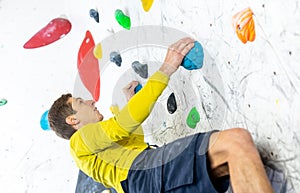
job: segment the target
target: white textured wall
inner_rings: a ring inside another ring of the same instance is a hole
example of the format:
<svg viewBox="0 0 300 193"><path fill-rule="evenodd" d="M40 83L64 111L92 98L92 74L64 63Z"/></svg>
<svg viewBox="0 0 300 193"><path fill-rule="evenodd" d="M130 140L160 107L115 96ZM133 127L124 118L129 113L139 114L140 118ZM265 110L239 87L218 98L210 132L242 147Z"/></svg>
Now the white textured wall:
<svg viewBox="0 0 300 193"><path fill-rule="evenodd" d="M300 152L299 118L300 108L299 96L300 92L300 26L300 17L299 0L248 1L226 0L211 1L205 0L155 0L151 10L147 13L143 11L139 0L123 1L112 0L108 1L101 0L79 1L46 1L30 0L26 1L0 0L0 53L1 65L0 76L1 83L0 92L0 98L6 98L9 102L4 106L0 106L0 145L1 165L0 176L1 192L11 193L24 192L32 193L49 192L74 192L77 178L78 171L71 159L68 148L68 142L58 139L54 134L40 129L39 120L43 112L48 109L54 99L62 93L73 91L76 74L77 53L86 30L90 30L94 36L95 42L99 42L105 38L122 29L113 18L115 9L124 9L131 16L132 26L139 26L148 24L174 27L191 35L202 42L204 47L216 64L223 82L224 96L227 111L222 129L233 127L246 127L252 134L266 160L273 160L276 164L284 166L291 182L289 186L300 192L299 160ZM62 14L66 15L72 24L72 30L66 37L48 46L32 50L25 50L22 46L30 37L54 18ZM246 7L253 9L257 36L255 42L242 44L236 36L231 24L231 19L234 14ZM100 24L95 22L88 14L90 8L98 8L100 15ZM175 133L179 136L187 133ZM162 138L160 142L169 140Z"/></svg>

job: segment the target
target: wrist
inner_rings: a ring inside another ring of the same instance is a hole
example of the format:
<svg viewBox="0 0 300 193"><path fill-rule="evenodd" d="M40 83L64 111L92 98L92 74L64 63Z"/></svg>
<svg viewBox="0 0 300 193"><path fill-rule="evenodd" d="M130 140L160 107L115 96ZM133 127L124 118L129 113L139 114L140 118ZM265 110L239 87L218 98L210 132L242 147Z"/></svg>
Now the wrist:
<svg viewBox="0 0 300 193"><path fill-rule="evenodd" d="M159 68L159 71L163 72L165 74L170 77L170 76L178 69L174 67L165 63Z"/></svg>

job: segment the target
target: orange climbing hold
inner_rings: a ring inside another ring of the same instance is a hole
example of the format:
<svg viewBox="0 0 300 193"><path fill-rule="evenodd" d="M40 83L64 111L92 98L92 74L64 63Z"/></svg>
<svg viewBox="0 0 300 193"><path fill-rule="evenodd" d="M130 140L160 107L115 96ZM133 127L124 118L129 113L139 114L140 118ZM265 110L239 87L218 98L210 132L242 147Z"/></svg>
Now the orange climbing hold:
<svg viewBox="0 0 300 193"><path fill-rule="evenodd" d="M152 6L154 0L141 0L142 2L142 4L144 11L148 12Z"/></svg>
<svg viewBox="0 0 300 193"><path fill-rule="evenodd" d="M254 21L253 17L253 13L251 9L250 8L246 8L241 11L235 14L232 19L233 21L233 27L235 30L239 39L245 44L248 41L254 41L256 36L255 29Z"/></svg>

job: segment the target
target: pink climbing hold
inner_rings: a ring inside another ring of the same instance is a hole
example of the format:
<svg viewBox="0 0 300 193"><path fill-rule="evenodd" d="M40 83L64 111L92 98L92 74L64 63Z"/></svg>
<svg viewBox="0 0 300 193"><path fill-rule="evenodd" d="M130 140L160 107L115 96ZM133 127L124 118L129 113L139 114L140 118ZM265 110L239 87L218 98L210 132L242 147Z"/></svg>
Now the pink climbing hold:
<svg viewBox="0 0 300 193"><path fill-rule="evenodd" d="M37 48L48 45L62 38L67 34L70 32L72 26L69 20L64 18L59 17L52 20L44 27L33 36L24 44L23 48L28 49Z"/></svg>
<svg viewBox="0 0 300 193"><path fill-rule="evenodd" d="M100 92L100 73L99 66L97 58L96 59L93 52L94 50L95 44L92 35L89 31L87 31L84 39L80 47L78 54L77 66L80 77L85 87L86 87L93 97L93 100L97 101L99 100Z"/></svg>

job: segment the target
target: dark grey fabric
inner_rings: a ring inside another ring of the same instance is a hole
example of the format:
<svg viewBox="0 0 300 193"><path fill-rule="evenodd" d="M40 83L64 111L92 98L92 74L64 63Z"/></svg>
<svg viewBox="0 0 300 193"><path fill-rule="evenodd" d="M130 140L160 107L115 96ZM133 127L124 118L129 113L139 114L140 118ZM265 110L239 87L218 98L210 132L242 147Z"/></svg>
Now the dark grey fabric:
<svg viewBox="0 0 300 193"><path fill-rule="evenodd" d="M111 191L111 193L117 193L114 189L110 188L109 188L104 187L104 185L100 183L93 180L92 178L88 176L80 170L79 171L76 188L75 193L100 193L104 190L108 190L107 189Z"/></svg>
<svg viewBox="0 0 300 193"><path fill-rule="evenodd" d="M218 180L218 183L212 183L208 174L207 167L208 160L207 155L208 144L210 135L216 131L212 131L207 133L201 133L191 136L179 139L171 143L155 149L147 149L138 156L134 162L129 172L127 180L123 181L122 184L125 193L177 193L211 193L226 192L229 185L229 176Z"/></svg>

